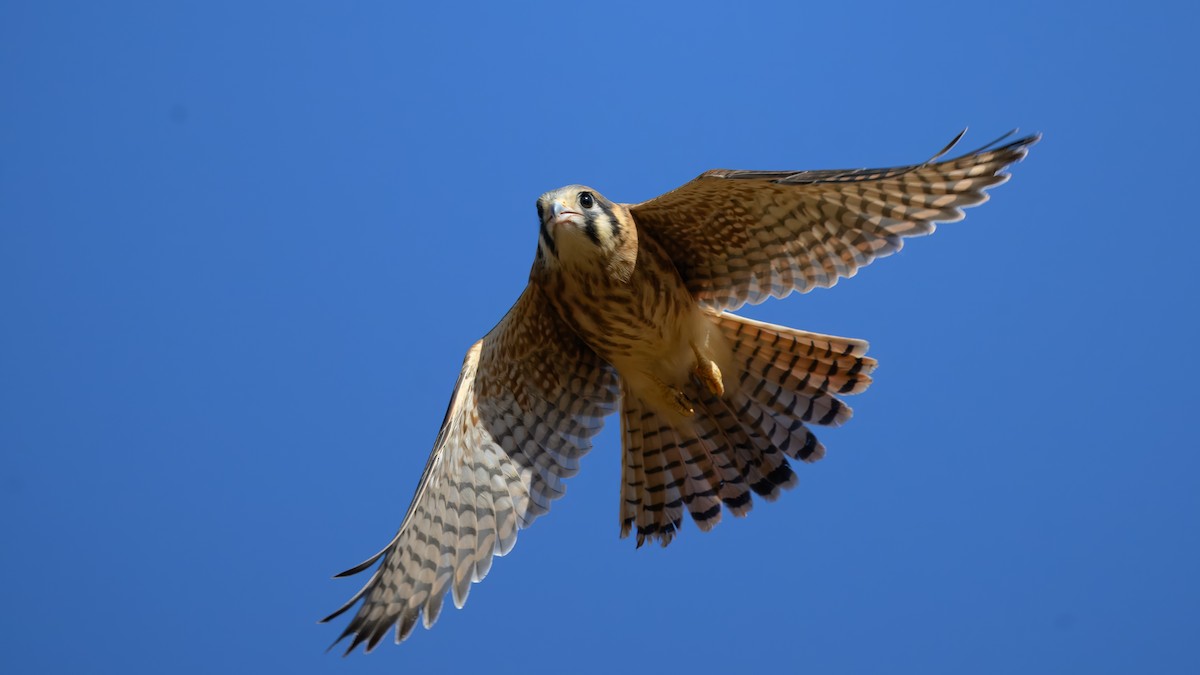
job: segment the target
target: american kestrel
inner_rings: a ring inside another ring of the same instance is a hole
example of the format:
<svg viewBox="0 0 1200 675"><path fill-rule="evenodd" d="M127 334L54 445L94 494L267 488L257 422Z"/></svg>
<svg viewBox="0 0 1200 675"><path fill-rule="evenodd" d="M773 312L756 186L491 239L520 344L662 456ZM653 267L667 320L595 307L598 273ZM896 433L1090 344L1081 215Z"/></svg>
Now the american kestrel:
<svg viewBox="0 0 1200 675"><path fill-rule="evenodd" d="M448 591L461 609L471 585L487 576L493 558L511 550L517 535L564 493L564 479L574 474L607 415L620 408L623 461L619 516L621 536L669 545L688 513L701 531L712 529L725 509L737 517L750 512L753 493L770 501L797 482L787 458L813 462L826 454L809 425L841 425L852 413L840 397L865 391L876 363L862 340L812 333L729 314L741 306L833 284L874 260L900 250L904 238L933 233L936 223L962 219L962 209L986 201L985 190L1008 180L1003 170L1025 156L1038 134L998 146L1006 137L957 159L938 161L962 138L962 133L928 162L895 168L817 171L711 170L669 193L636 205L612 202L591 188L571 184L538 198L539 238L527 288L497 326L469 349L438 436L410 506L395 537L379 554L338 576L354 575L382 561L364 587L324 622L363 602L340 638L353 635L347 654L364 642L369 652L394 625L396 642L406 639L420 618L428 629L437 619Z"/></svg>

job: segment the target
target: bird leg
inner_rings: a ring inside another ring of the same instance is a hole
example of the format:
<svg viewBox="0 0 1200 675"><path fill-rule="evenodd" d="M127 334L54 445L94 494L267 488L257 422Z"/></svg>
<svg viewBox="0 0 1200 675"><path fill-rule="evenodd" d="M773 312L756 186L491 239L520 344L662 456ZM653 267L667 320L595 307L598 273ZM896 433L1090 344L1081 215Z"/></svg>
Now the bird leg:
<svg viewBox="0 0 1200 675"><path fill-rule="evenodd" d="M724 388L722 374L716 363L702 354L699 348L693 342L692 346L696 359L696 363L693 372L706 387L714 396L723 396L724 392Z"/></svg>

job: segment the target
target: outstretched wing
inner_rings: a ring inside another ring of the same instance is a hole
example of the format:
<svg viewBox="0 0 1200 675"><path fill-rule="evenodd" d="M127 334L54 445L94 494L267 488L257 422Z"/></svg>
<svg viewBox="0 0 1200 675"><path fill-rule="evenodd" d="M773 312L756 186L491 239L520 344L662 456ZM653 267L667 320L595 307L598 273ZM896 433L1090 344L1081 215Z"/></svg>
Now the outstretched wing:
<svg viewBox="0 0 1200 675"><path fill-rule="evenodd" d="M936 223L962 219L962 208L985 202L985 190L1009 179L1003 169L1022 158L1041 135L1029 136L992 149L1007 137L956 159L936 162L962 138L961 132L948 147L925 163L895 168L796 172L711 170L681 187L649 201L629 207L638 227L666 247L690 290L704 304L716 309L730 309L799 291L831 286L876 259L901 250L903 238L933 233Z"/></svg>
<svg viewBox="0 0 1200 675"><path fill-rule="evenodd" d="M406 638L422 615L427 629L437 620L446 592L452 592L456 607L464 605L471 583L479 581L488 573L493 555L504 555L513 547L518 529L527 526L564 492L563 480L578 471L578 460L590 447L590 438L600 430L604 417L614 410L619 393L616 371L592 352L550 309L537 285L529 285L502 321L468 351L449 408L412 502L396 536L384 550L340 576L356 574L383 560L364 587L324 622L363 602L338 640L354 635L347 654L364 641L369 652L394 624L397 643Z"/></svg>

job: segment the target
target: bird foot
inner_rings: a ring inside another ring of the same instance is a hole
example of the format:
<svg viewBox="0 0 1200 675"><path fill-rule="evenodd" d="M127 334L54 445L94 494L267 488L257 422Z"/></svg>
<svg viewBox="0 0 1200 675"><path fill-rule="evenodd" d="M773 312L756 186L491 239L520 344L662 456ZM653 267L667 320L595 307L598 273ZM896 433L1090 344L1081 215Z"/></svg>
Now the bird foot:
<svg viewBox="0 0 1200 675"><path fill-rule="evenodd" d="M691 417L695 415L695 410L686 396L680 389L669 388L668 394L672 403L680 414L686 417Z"/></svg>
<svg viewBox="0 0 1200 675"><path fill-rule="evenodd" d="M661 400L672 407L677 412L685 417L692 417L695 413L694 407L683 391L660 380L653 378L660 388Z"/></svg>
<svg viewBox="0 0 1200 675"><path fill-rule="evenodd" d="M702 354L699 349L693 343L692 347L696 358L696 364L693 372L705 386L712 395L716 396L723 396L724 392L724 388L722 374L716 363Z"/></svg>

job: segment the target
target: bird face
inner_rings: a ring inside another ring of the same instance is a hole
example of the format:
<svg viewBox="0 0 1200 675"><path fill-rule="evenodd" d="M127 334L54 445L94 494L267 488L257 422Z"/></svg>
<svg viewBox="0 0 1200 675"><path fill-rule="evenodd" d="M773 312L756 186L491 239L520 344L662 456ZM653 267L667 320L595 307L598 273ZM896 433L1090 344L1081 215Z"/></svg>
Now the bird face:
<svg viewBox="0 0 1200 675"><path fill-rule="evenodd" d="M605 260L614 254L626 237L622 216L625 212L624 207L613 203L586 186L572 185L545 193L538 199L537 206L540 221L539 246L548 259L563 263L577 263L589 260Z"/></svg>

